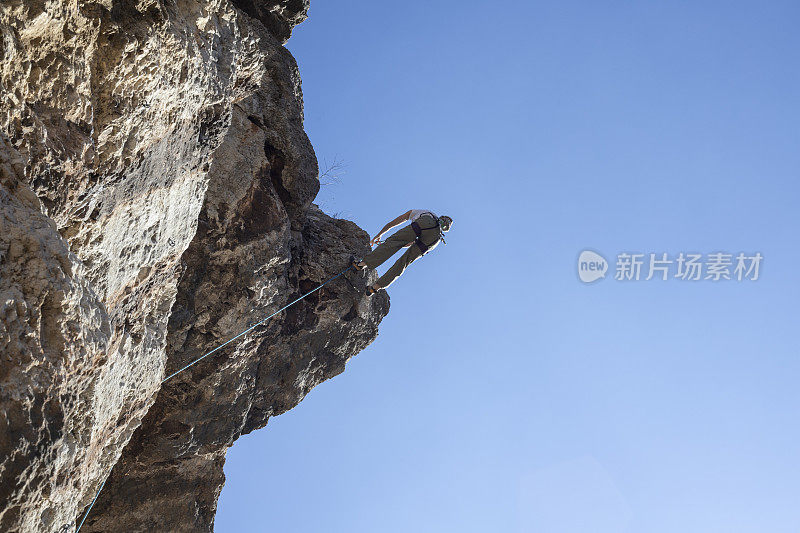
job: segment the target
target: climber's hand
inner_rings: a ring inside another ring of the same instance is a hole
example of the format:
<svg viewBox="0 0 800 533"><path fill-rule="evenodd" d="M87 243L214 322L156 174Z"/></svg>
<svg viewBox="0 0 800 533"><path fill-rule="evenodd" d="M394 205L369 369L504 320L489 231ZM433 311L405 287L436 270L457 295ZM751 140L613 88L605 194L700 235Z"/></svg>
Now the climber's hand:
<svg viewBox="0 0 800 533"><path fill-rule="evenodd" d="M382 235L378 234L380 235L375 236L371 241L371 245L374 246L380 245L382 241L381 240Z"/></svg>

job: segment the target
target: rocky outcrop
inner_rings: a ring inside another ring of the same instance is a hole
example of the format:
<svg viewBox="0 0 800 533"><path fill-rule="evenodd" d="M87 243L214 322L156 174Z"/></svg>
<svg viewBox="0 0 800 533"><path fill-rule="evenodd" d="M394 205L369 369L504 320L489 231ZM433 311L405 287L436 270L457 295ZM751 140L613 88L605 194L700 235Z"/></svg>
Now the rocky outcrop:
<svg viewBox="0 0 800 533"><path fill-rule="evenodd" d="M296 63L282 44L306 13L308 2L240 0L106 0L71 2L6 0L0 7L2 46L0 110L0 362L0 531L70 531L105 479L106 484L82 531L212 531L216 501L222 486L225 451L241 435L264 426L270 417L293 408L314 385L343 371L346 361L375 339L379 322L388 311L387 296L364 297L365 278L339 279L162 385L161 379L340 271L351 253L364 254L368 236L351 222L331 218L311 204L319 188L315 155L302 127L302 97Z"/></svg>
<svg viewBox="0 0 800 533"><path fill-rule="evenodd" d="M232 0L234 5L249 15L258 19L263 23L273 36L284 42L290 37L293 27L306 19L310 0L289 0L275 1L253 0Z"/></svg>

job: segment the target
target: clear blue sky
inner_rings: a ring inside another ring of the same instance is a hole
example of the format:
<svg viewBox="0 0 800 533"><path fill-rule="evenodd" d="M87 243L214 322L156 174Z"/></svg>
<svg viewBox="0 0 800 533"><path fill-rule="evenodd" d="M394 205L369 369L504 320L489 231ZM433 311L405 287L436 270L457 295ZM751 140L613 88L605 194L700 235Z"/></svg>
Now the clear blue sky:
<svg viewBox="0 0 800 533"><path fill-rule="evenodd" d="M298 407L236 443L229 453L216 531L314 532L775 533L800 531L799 323L800 133L800 6L795 2L479 2L471 1L395 2L317 0L287 46L298 59L304 83L306 127L321 162L341 159L347 164L340 184L324 187L318 199L326 210L352 219L373 234L388 220L411 208L429 208L456 219L447 243L411 267L390 290L393 305L376 341L349 363L345 373L313 390ZM575 258L583 248L597 249L613 262L618 252L761 252L765 259L757 282L617 282L611 276L590 286L578 282Z"/></svg>

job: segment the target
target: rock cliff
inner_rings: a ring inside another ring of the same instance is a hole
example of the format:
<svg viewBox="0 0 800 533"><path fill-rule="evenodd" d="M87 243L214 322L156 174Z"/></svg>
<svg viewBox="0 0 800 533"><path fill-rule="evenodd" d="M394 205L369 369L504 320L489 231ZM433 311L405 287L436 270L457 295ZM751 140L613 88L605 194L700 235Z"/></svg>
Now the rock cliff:
<svg viewBox="0 0 800 533"><path fill-rule="evenodd" d="M226 450L240 435L263 427L270 417L291 409L317 384L343 371L347 360L372 342L389 303L385 293L369 299L362 293L367 279L337 280L260 326L244 339L217 352L162 385L161 379L345 268L349 254L365 254L369 237L352 222L327 217L312 202L319 188L317 161L303 128L302 92L296 62L283 46L294 25L305 19L309 3L303 0L5 0L0 6L2 62L0 66L0 489L0 531L72 531L104 480L106 485L81 531L212 531Z"/></svg>

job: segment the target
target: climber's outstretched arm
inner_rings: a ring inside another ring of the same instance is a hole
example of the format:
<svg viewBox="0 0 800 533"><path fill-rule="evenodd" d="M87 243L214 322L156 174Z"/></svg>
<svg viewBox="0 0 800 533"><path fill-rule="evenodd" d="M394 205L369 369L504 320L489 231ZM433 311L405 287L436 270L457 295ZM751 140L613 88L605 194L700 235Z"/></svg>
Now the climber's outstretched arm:
<svg viewBox="0 0 800 533"><path fill-rule="evenodd" d="M411 209L405 213L399 216L386 224L380 232L372 239L371 244L376 246L382 240L382 236L389 231L407 221L411 219Z"/></svg>

